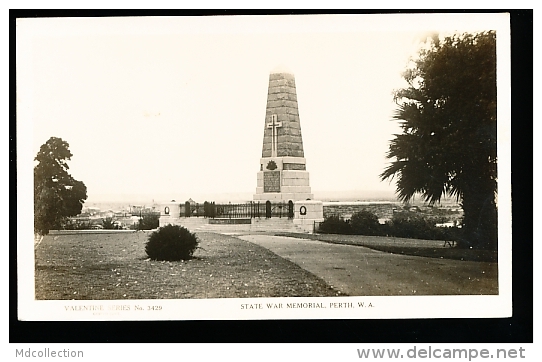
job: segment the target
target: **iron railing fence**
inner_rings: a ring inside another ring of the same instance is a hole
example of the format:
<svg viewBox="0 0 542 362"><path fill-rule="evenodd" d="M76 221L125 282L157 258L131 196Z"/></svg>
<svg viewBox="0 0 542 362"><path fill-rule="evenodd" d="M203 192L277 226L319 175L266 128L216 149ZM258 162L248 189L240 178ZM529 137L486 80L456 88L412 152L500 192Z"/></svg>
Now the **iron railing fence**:
<svg viewBox="0 0 542 362"><path fill-rule="evenodd" d="M227 218L287 218L291 219L294 217L293 202L272 202L269 201L265 202L230 203L226 204L217 204L214 202L204 202L203 204L186 202L184 205L181 205L181 216L188 217Z"/></svg>

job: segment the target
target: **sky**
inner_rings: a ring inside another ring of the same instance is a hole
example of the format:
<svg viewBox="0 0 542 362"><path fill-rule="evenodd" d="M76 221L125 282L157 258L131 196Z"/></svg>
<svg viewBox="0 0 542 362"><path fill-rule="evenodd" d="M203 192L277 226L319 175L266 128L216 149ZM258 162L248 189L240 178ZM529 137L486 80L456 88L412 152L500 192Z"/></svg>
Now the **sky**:
<svg viewBox="0 0 542 362"><path fill-rule="evenodd" d="M59 137L68 142L73 156L68 163L72 176L87 185L88 201L159 200L179 199L220 200L225 198L250 200L255 191L262 146L269 73L277 67L287 68L295 75L301 128L311 187L316 199L320 195L356 193L369 197L394 196L394 183L380 180L379 175L390 162L385 156L390 141L400 130L398 122L391 120L394 113L393 90L407 86L401 75L428 36L435 32L442 33L501 29L506 20L501 14L396 15L245 16L182 18L61 18L21 19L17 24L17 83L19 174L31 178L34 157L42 144L52 137Z"/></svg>

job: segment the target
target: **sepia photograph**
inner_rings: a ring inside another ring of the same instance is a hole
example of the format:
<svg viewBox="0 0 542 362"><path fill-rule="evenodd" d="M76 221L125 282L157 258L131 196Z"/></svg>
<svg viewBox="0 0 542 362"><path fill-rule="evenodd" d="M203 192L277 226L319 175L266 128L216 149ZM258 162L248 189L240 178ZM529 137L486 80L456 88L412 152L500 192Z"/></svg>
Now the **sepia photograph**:
<svg viewBox="0 0 542 362"><path fill-rule="evenodd" d="M18 319L26 321L350 319L443 318L496 318L512 316L510 17L505 13L319 15L266 15L19 18L16 23L17 107L17 195Z"/></svg>

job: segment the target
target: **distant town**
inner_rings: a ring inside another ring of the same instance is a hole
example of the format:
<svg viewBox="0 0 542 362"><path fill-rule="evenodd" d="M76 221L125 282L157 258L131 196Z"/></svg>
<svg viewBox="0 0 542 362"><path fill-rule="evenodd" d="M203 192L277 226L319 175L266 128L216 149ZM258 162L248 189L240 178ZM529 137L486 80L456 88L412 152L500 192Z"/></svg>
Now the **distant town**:
<svg viewBox="0 0 542 362"><path fill-rule="evenodd" d="M444 199L438 204L432 206L422 201L415 201L405 204L393 199L387 200L348 200L342 199L324 201L324 217L336 215L348 221L355 212L364 210L369 211L377 215L381 224L392 219L394 213L414 213L420 216L433 218L437 220L436 226L459 226L463 213L459 202L454 199ZM140 219L147 215L160 216L160 203L153 200L149 203L123 202L89 202L84 205L81 214L70 219L72 225L97 229L102 229L106 220L114 224L116 229L136 229ZM203 204L204 201L198 202L190 199L191 202Z"/></svg>
<svg viewBox="0 0 542 362"><path fill-rule="evenodd" d="M154 215L158 217L160 214L159 205L134 205L126 204L104 203L93 203L83 207L82 211L78 216L70 218L70 223L74 228L83 227L87 227L91 229L102 229L105 221L108 220L114 225L116 229L136 229L140 219L144 216L149 215Z"/></svg>

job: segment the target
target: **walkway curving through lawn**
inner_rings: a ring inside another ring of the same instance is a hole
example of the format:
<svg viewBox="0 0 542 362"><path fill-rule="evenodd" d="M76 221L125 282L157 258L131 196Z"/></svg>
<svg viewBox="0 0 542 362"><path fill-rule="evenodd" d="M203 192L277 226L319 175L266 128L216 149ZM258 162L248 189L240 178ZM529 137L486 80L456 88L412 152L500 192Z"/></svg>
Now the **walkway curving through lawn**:
<svg viewBox="0 0 542 362"><path fill-rule="evenodd" d="M237 237L266 248L279 256L289 260L321 278L334 288L344 294L352 296L426 295L498 295L498 263L441 259L393 254L358 246L333 244L312 240L278 236L262 235L243 235Z"/></svg>

